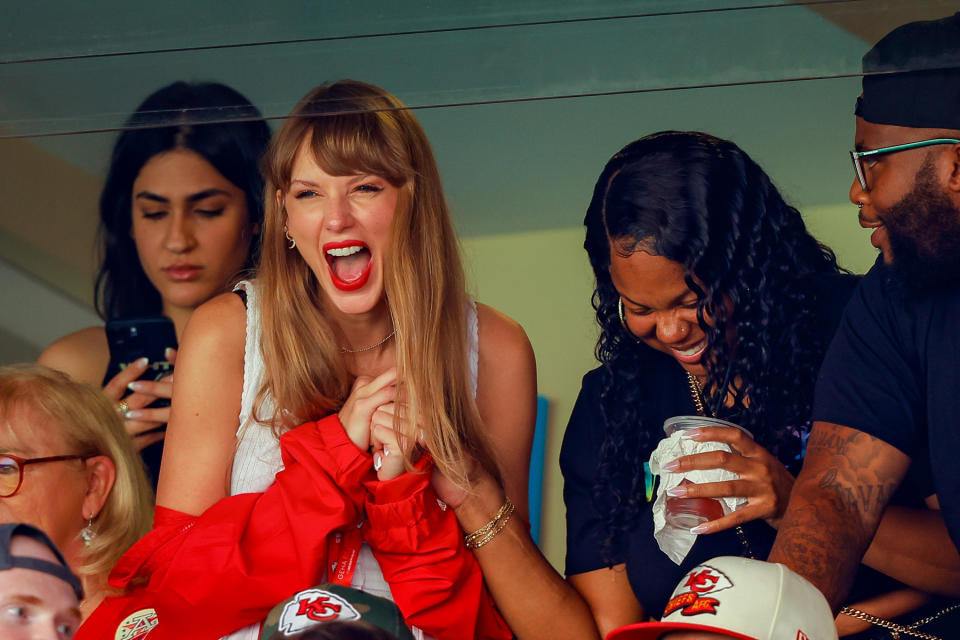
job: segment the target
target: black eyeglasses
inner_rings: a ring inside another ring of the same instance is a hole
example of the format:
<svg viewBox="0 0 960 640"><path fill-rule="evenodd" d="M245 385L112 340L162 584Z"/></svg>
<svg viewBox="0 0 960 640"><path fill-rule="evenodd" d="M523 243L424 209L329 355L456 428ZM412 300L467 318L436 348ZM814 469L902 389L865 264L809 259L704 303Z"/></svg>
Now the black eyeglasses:
<svg viewBox="0 0 960 640"><path fill-rule="evenodd" d="M23 470L26 465L32 464L90 458L90 455L67 455L43 457L27 459L9 454L0 454L0 497L11 497L19 491L23 481Z"/></svg>
<svg viewBox="0 0 960 640"><path fill-rule="evenodd" d="M960 143L957 139L939 138L897 145L864 151L850 151L857 178L864 192L869 190L867 185L866 174L862 165L862 158L883 155L918 148L934 145Z"/></svg>

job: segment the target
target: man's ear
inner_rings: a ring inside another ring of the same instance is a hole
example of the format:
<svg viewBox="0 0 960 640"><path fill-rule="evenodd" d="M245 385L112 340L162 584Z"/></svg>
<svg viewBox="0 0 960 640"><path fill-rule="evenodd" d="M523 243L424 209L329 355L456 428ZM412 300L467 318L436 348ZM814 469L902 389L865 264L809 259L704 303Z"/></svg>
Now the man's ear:
<svg viewBox="0 0 960 640"><path fill-rule="evenodd" d="M949 155L950 161L950 173L947 180L947 188L955 194L960 194L960 143L956 143L950 147L950 151Z"/></svg>
<svg viewBox="0 0 960 640"><path fill-rule="evenodd" d="M87 492L82 503L82 516L84 520L95 519L103 508L116 480L116 469L114 463L109 457L101 455L91 457L86 459L87 480Z"/></svg>

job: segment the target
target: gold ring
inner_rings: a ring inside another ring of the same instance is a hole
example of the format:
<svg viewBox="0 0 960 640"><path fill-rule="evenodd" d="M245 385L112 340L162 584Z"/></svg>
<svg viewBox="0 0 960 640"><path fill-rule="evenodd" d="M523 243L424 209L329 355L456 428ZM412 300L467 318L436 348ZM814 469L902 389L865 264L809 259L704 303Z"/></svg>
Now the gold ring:
<svg viewBox="0 0 960 640"><path fill-rule="evenodd" d="M128 412L128 406L125 400L121 400L118 404L116 408L117 412L122 416Z"/></svg>

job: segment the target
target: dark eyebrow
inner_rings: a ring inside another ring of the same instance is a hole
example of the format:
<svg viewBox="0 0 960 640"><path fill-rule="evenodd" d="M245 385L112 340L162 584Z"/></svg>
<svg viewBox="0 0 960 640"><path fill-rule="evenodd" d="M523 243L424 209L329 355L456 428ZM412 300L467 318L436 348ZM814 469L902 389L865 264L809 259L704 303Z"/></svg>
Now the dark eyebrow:
<svg viewBox="0 0 960 640"><path fill-rule="evenodd" d="M227 191L215 188L210 188L187 196L186 201L192 203L217 195L229 195Z"/></svg>
<svg viewBox="0 0 960 640"><path fill-rule="evenodd" d="M694 293L691 289L687 288L687 289L672 299L671 302L677 303L678 302L689 295ZM627 296L623 294L619 294L624 300L637 307L649 308L647 305L637 302Z"/></svg>
<svg viewBox="0 0 960 640"><path fill-rule="evenodd" d="M147 191L143 191L135 194L135 199L144 199L164 203L169 203L169 199L153 193Z"/></svg>
<svg viewBox="0 0 960 640"><path fill-rule="evenodd" d="M192 203L217 195L229 195L227 191L216 188L210 188L187 196L186 201ZM136 194L134 198L139 198L162 203L169 203L170 199L148 191L143 191Z"/></svg>

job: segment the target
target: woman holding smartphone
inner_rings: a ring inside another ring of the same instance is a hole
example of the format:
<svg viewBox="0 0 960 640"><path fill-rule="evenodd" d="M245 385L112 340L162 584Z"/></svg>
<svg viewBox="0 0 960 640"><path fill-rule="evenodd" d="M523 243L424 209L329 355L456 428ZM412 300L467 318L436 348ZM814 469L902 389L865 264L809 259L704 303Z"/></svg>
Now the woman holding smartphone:
<svg viewBox="0 0 960 640"><path fill-rule="evenodd" d="M100 203L100 254L102 258L96 282L97 310L105 320L163 315L170 319L178 339L196 307L226 289L238 272L255 264L257 240L263 215L261 177L258 163L269 141L270 132L256 108L242 95L223 84L176 82L149 95L128 120L115 145ZM155 485L158 472L169 408L150 406L158 399L171 398L172 376L153 382L171 368L176 356L175 344L167 344L166 361L139 357L119 372L107 371L112 358L104 327L90 327L58 339L42 353L38 362L65 372L80 381L103 386L105 394L115 403ZM244 120L201 124L201 120ZM147 332L148 328L132 324L133 330Z"/></svg>

